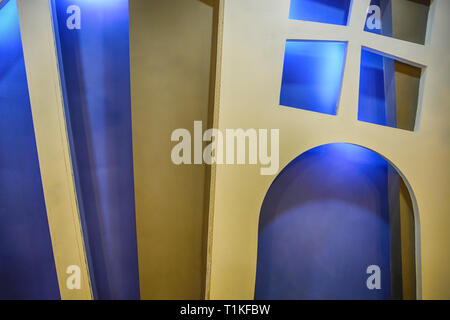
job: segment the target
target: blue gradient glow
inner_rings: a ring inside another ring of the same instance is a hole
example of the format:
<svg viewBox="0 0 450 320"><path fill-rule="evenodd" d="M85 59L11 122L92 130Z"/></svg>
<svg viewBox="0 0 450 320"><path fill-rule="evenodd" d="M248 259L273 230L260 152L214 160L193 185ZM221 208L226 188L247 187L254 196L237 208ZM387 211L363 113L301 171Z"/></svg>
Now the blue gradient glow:
<svg viewBox="0 0 450 320"><path fill-rule="evenodd" d="M340 94L344 69L346 53L346 42L288 40L286 44L284 64L280 98L281 105L333 115L336 115Z"/></svg>
<svg viewBox="0 0 450 320"><path fill-rule="evenodd" d="M391 59L365 49L362 49L361 56L361 65L360 78L358 120L386 126L388 125L387 118L387 114L385 94L385 75L383 59Z"/></svg>
<svg viewBox="0 0 450 320"><path fill-rule="evenodd" d="M272 184L266 195L261 209L259 226L255 299L391 299L389 202L388 193L388 162L375 152L355 145L339 143L321 146L308 151L294 160L280 172ZM381 269L381 290L369 290L366 285L367 277L366 270L369 265L378 265Z"/></svg>
<svg viewBox="0 0 450 320"><path fill-rule="evenodd" d="M9 299L60 299L59 290L43 192L28 90L24 58L23 54L16 1L12 0L0 6L0 300Z"/></svg>
<svg viewBox="0 0 450 320"><path fill-rule="evenodd" d="M140 299L139 284L134 189L129 57L129 33L128 0L77 0L53 0L55 30L57 30L61 76L63 80L64 97L69 130L77 191L83 223L84 236L88 257L92 287L95 299ZM81 11L81 29L69 30L66 25L68 7L73 4L78 5Z"/></svg>
<svg viewBox="0 0 450 320"><path fill-rule="evenodd" d="M291 0L290 12L289 17L291 19L301 20L318 22L332 24L343 25L347 25L350 10L351 0Z"/></svg>

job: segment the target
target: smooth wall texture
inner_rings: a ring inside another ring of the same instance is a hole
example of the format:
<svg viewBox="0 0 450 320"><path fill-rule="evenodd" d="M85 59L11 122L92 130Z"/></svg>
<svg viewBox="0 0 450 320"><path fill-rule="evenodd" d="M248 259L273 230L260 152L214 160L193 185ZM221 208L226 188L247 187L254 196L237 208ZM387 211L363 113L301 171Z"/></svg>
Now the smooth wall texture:
<svg viewBox="0 0 450 320"><path fill-rule="evenodd" d="M412 195L416 227L417 298L450 298L450 250L450 234L448 230L450 223L450 172L448 166L450 162L449 123L450 114L449 61L450 41L448 37L450 1L436 0L432 4L425 46L398 40L363 31L369 0L354 1L348 27L289 20L289 0L224 0L222 4L223 29L219 36L218 94L216 108L220 113L215 125L220 129L231 128L280 128L280 170L299 155L317 146L335 142L345 142L364 146L384 156L398 169ZM211 268L207 297L214 299L252 299L254 295L256 268L259 215L264 196L275 177L259 175L259 166L216 166L215 171L215 187L212 191L214 211L210 213L213 220L209 235L211 250L209 261ZM286 39L349 41L341 96L337 116L332 116L278 106ZM418 118L415 132L386 127L358 121L358 93L361 51L363 45L427 68L420 86Z"/></svg>
<svg viewBox="0 0 450 320"><path fill-rule="evenodd" d="M175 166L171 160L171 149L177 144L171 141L171 135L174 129L184 128L192 132L195 119L203 121L203 127L207 126L211 44L213 8L199 0L131 0L130 8L131 80L134 158L141 297L145 299L201 299L205 277L204 204L205 165Z"/></svg>
<svg viewBox="0 0 450 320"><path fill-rule="evenodd" d="M60 296L44 198L31 111L16 1L12 0L0 6L0 195L0 299L60 299Z"/></svg>

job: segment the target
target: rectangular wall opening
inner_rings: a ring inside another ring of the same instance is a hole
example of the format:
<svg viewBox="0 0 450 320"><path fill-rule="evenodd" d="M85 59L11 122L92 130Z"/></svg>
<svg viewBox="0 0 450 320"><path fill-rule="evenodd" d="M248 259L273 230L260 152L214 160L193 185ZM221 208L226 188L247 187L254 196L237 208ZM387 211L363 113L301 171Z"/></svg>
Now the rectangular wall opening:
<svg viewBox="0 0 450 320"><path fill-rule="evenodd" d="M419 91L423 68L413 65L365 48L363 48L361 58L361 66L359 96L359 103L358 120L391 127L412 131L414 131L417 120L417 113L419 101Z"/></svg>
<svg viewBox="0 0 450 320"><path fill-rule="evenodd" d="M287 106L332 115L336 115L341 89L346 53L346 43L335 41L317 41L287 40L286 45L280 99L280 105Z"/></svg>
<svg viewBox="0 0 450 320"><path fill-rule="evenodd" d="M429 12L433 1L431 0L371 0L364 29L365 31L377 34L420 44L425 44Z"/></svg>
<svg viewBox="0 0 450 320"><path fill-rule="evenodd" d="M351 4L351 0L291 0L290 12L289 17L291 19L309 21L340 25L347 25L349 17L350 8Z"/></svg>

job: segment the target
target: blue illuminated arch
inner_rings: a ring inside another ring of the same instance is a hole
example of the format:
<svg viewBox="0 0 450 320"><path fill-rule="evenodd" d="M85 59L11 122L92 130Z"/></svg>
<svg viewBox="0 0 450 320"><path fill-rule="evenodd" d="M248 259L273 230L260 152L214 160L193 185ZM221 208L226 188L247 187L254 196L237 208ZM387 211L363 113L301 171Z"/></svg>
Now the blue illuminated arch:
<svg viewBox="0 0 450 320"><path fill-rule="evenodd" d="M390 196L388 192L388 174L395 171L404 181L414 208L415 238L420 239L418 226L419 222L414 195L407 181L397 168L376 152L357 145L345 143L333 143L316 147L298 156L285 167L275 179L267 192L261 208L259 227L255 299L391 299L390 249ZM366 268L374 264L382 268L382 290L369 291L366 286L367 275ZM420 247L416 244L416 256L420 258ZM416 284L420 296L420 279ZM416 271L416 276L420 276L420 272Z"/></svg>

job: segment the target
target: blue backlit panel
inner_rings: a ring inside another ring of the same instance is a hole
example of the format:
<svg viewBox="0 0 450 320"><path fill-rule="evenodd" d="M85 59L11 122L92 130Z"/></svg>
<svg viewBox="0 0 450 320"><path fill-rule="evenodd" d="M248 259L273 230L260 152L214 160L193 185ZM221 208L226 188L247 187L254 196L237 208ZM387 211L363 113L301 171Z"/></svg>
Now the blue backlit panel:
<svg viewBox="0 0 450 320"><path fill-rule="evenodd" d="M361 63L359 97L358 120L380 125L407 130L414 131L417 114L417 109L419 101L419 91L422 69L423 68L410 65L396 60L392 58L376 52L363 48L361 55Z"/></svg>
<svg viewBox="0 0 450 320"><path fill-rule="evenodd" d="M340 94L346 54L346 43L342 42L324 41L311 41L289 40L286 43L284 65L280 98L280 105L333 115L336 115Z"/></svg>
<svg viewBox="0 0 450 320"><path fill-rule="evenodd" d="M0 4L0 300L7 299L60 299L60 295L46 211L34 132L20 32L16 0L11 1Z"/></svg>
<svg viewBox="0 0 450 320"><path fill-rule="evenodd" d="M388 170L389 163L379 155L365 148L348 144L331 144L312 149L292 161L276 178L267 193L261 209L259 226L255 299L391 299L390 246L390 238ZM380 269L381 290L369 290L366 284L368 278L367 267L376 264Z"/></svg>
<svg viewBox="0 0 450 320"><path fill-rule="evenodd" d="M361 55L361 68L360 77L359 100L358 120L386 126L388 125L386 97L385 92L385 83L384 60L390 58L386 58L376 53L363 49ZM390 77L394 77L393 73Z"/></svg>
<svg viewBox="0 0 450 320"><path fill-rule="evenodd" d="M83 223L83 228L94 295L97 299L139 299L139 284L134 189L130 85L129 54L129 37L128 0L76 0L53 0L54 15L64 93L77 191Z"/></svg>
<svg viewBox="0 0 450 320"><path fill-rule="evenodd" d="M310 21L340 25L347 25L351 4L351 0L291 0L291 4L289 18L292 19Z"/></svg>

